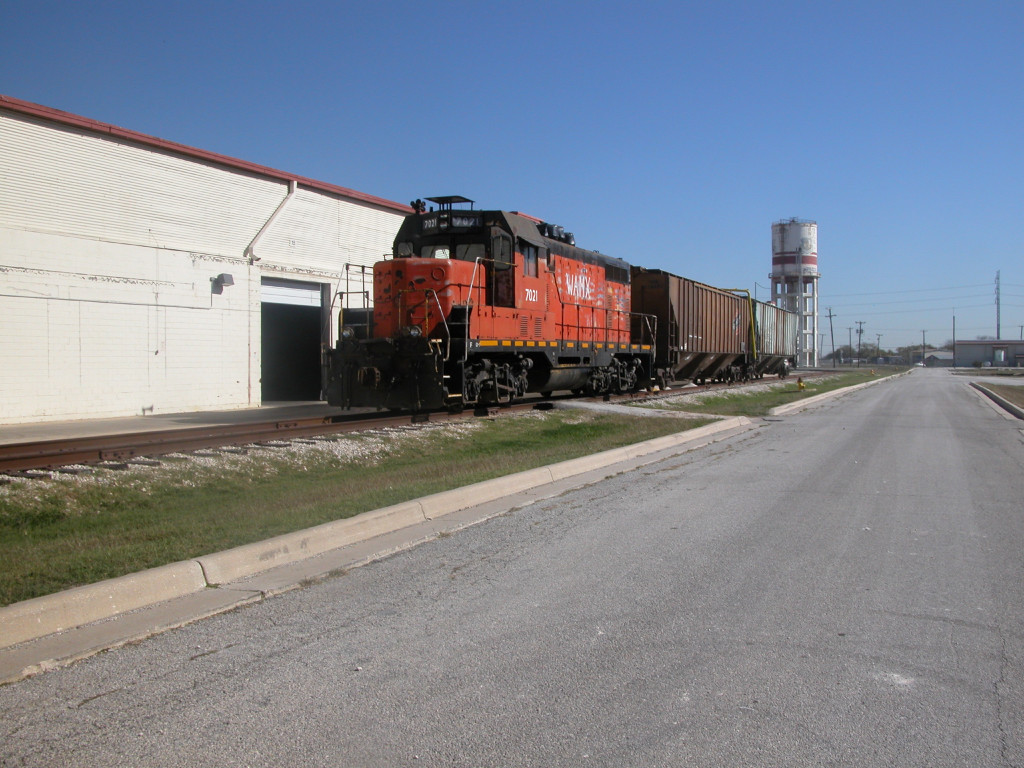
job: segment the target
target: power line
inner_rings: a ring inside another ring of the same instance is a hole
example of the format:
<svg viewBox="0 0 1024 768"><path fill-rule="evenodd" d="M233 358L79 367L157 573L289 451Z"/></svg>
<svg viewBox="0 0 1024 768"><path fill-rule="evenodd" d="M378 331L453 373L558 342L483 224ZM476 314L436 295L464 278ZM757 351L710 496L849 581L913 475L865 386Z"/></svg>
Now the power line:
<svg viewBox="0 0 1024 768"><path fill-rule="evenodd" d="M860 311L859 314L870 316L875 316L897 314L911 314L909 313L923 314L935 312L949 311L952 308L948 305L943 306L917 308L904 310L890 310L877 312L867 311ZM981 304L961 306L956 307L957 311L969 309L982 308L991 308L991 303ZM845 308L841 305L834 307L838 310Z"/></svg>
<svg viewBox="0 0 1024 768"><path fill-rule="evenodd" d="M939 288L913 289L894 291L876 291L860 293L838 294L831 294L832 297L867 296L886 295L899 295L913 293L944 291L954 291L975 288L991 288L991 283L962 285ZM1024 286L1013 286L1016 287L1024 287Z"/></svg>
<svg viewBox="0 0 1024 768"><path fill-rule="evenodd" d="M907 304L921 302L954 301L982 298L987 298L990 294L973 294L946 298L927 298L880 302L870 302L851 304L842 304L841 307L855 307L900 304Z"/></svg>
<svg viewBox="0 0 1024 768"><path fill-rule="evenodd" d="M887 333L914 333L919 332L920 327L910 328L896 328L884 327L877 330ZM981 326L958 326L958 331L970 332L983 331L991 331L991 325ZM934 328L929 330L941 331L943 328Z"/></svg>

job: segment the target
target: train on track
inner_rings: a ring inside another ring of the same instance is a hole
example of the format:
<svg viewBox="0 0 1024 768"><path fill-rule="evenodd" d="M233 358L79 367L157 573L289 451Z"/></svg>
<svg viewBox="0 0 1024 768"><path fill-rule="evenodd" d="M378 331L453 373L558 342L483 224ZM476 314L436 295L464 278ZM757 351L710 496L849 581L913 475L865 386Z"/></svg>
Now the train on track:
<svg viewBox="0 0 1024 768"><path fill-rule="evenodd" d="M528 393L549 394L565 390L588 395L636 392L680 381L745 380L771 374L785 376L796 353L797 315L751 298L747 291L719 289L657 269L647 269L601 253L576 247L573 235L554 225L516 211L478 210L463 196L427 198L437 209L417 199L395 238L393 256L375 264L372 271L372 309L368 309L370 286L337 292L342 302L338 342L324 354L327 401L333 406L425 410L505 404Z"/></svg>

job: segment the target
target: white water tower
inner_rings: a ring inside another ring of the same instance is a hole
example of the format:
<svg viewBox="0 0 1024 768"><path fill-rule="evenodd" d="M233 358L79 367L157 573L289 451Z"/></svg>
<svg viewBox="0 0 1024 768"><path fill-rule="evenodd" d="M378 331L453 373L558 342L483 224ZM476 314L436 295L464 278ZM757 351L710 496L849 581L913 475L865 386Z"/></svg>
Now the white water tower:
<svg viewBox="0 0 1024 768"><path fill-rule="evenodd" d="M817 222L793 218L773 223L772 228L772 270L770 274L772 297L772 303L797 314L798 318L797 358L795 363L800 367L818 367L818 279Z"/></svg>

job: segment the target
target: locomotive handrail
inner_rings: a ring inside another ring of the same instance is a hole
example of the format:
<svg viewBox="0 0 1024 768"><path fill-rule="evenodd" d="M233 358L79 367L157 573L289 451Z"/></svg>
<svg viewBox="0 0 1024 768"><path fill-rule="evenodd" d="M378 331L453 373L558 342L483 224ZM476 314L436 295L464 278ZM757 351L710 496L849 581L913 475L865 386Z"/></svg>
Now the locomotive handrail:
<svg viewBox="0 0 1024 768"><path fill-rule="evenodd" d="M365 290L361 291L338 291L335 295L335 299L341 298L339 305L338 334L340 339L344 324L345 297L353 295L363 295L363 309L367 311L367 315L368 321L361 326L366 328L368 338L372 336L373 326L373 316L372 309L367 306L369 303L369 292ZM332 299L331 310L333 311L334 302ZM355 309L353 306L348 309Z"/></svg>
<svg viewBox="0 0 1024 768"><path fill-rule="evenodd" d="M630 318L635 317L639 318L643 321L642 325L646 327L650 337L650 342L652 346L656 344L657 340L657 316L652 314L629 312ZM643 334L641 333L640 343L643 344ZM653 321L653 329L652 326L652 319Z"/></svg>
<svg viewBox="0 0 1024 768"><path fill-rule="evenodd" d="M330 309L333 313L334 301L340 299L339 308L338 332L340 338L343 325L345 302L345 297L353 295L362 295L363 300L361 309L368 311L368 321L365 325L368 337L372 335L373 325L373 315L371 309L370 292L367 288L367 265L355 265L347 262L344 266L344 275L339 277L337 289L332 299ZM352 268L354 266L359 266L359 284L362 290L356 291L349 290ZM341 292L341 284L343 278L346 290ZM373 273L370 267L371 278Z"/></svg>
<svg viewBox="0 0 1024 768"><path fill-rule="evenodd" d="M474 267L471 276L471 280L469 286L467 307L473 307L473 290L475 286L475 281L478 268L485 257L476 257L474 260Z"/></svg>
<svg viewBox="0 0 1024 768"><path fill-rule="evenodd" d="M484 260L484 257L476 257L474 260L474 265L469 286L466 310L465 335L463 341L462 361L463 365L468 361L470 328L472 310L474 305L473 294L477 272L481 264Z"/></svg>
<svg viewBox="0 0 1024 768"><path fill-rule="evenodd" d="M588 310L592 316L599 312L604 312L606 323L603 327L606 336L612 333L621 333L623 329L615 329L609 328L607 322L608 318L624 316L629 319L634 316L645 317L654 317L625 310L595 306L572 302L565 302L561 297L559 289L559 301L563 315L562 328L567 326L564 320L565 308L574 306L577 310L577 322L575 326L578 341L583 341L579 320L582 313L578 310ZM593 331L595 336L599 326L595 324L588 327ZM589 340L596 343L596 337ZM606 337L605 343L609 343Z"/></svg>
<svg viewBox="0 0 1024 768"><path fill-rule="evenodd" d="M564 299L561 286L556 278L555 283L556 293L562 316L560 325L563 329L568 326L565 320L566 307L576 307L576 322L575 326L577 340L582 342L581 309L588 309L592 316L598 310L604 312L606 322L604 328L607 337L609 330L607 323L608 318L624 314L629 318L634 314L625 310L614 309L583 304L576 302L569 302ZM591 329L595 331L594 335L596 336L597 325L591 325ZM597 339L591 339L593 343Z"/></svg>
<svg viewBox="0 0 1024 768"><path fill-rule="evenodd" d="M429 300L432 296L437 307L447 340L447 348L444 353L443 361L447 362L450 357L451 345L451 332L436 290L431 288L412 288L398 291L398 311L401 318L403 311L410 311L416 308L403 305L403 296L407 294L424 293L424 300L423 304L425 311L423 325L423 333L429 344L429 332L430 328L429 313Z"/></svg>
<svg viewBox="0 0 1024 768"><path fill-rule="evenodd" d="M438 307L440 317L447 339L447 347L444 354L443 362L448 362L450 357L451 345L451 333L449 328L438 296L436 290L432 289L428 289Z"/></svg>

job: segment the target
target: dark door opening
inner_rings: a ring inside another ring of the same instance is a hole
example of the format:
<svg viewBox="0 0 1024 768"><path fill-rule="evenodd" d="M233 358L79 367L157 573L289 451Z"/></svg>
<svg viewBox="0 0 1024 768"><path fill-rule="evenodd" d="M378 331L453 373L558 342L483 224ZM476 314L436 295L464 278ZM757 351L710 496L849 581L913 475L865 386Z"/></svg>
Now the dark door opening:
<svg viewBox="0 0 1024 768"><path fill-rule="evenodd" d="M321 396L320 354L321 324L321 308L263 302L262 307L262 379L261 397L263 401L319 400Z"/></svg>
<svg viewBox="0 0 1024 768"><path fill-rule="evenodd" d="M261 324L262 343L261 348L261 401L308 401L321 399L322 384L321 371L321 343L326 340L324 309L330 298L328 285L263 277L262 281Z"/></svg>

